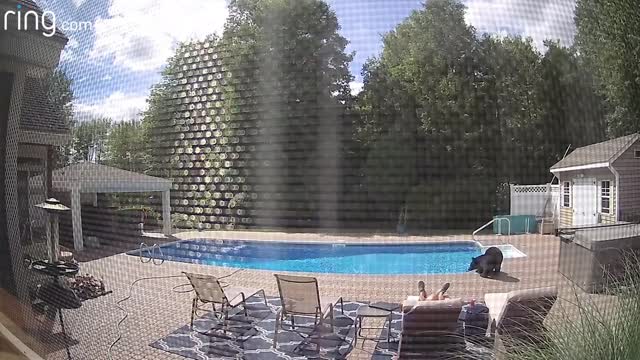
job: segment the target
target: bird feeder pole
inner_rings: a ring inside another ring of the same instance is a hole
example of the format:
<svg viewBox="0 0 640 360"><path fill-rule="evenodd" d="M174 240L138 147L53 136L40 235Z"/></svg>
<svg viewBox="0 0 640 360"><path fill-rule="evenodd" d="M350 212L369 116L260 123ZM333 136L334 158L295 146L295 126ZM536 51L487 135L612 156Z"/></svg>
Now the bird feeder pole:
<svg viewBox="0 0 640 360"><path fill-rule="evenodd" d="M53 263L58 261L60 252L59 245L59 212L69 211L69 208L61 203L55 198L49 198L43 203L35 205L36 207L44 209L48 214L49 221L46 228L47 242L47 250L49 262Z"/></svg>

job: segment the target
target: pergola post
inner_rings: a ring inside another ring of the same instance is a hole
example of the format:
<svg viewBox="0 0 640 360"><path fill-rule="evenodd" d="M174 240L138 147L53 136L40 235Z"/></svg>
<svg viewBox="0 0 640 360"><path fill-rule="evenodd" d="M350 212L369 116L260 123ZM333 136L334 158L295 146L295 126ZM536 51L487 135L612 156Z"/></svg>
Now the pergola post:
<svg viewBox="0 0 640 360"><path fill-rule="evenodd" d="M74 249L77 251L82 251L83 249L82 219L81 198L80 188L77 184L72 188L71 195L71 207L72 223L73 235Z"/></svg>
<svg viewBox="0 0 640 360"><path fill-rule="evenodd" d="M163 230L163 234L168 236L171 235L171 225L170 194L170 190L162 191L162 210Z"/></svg>

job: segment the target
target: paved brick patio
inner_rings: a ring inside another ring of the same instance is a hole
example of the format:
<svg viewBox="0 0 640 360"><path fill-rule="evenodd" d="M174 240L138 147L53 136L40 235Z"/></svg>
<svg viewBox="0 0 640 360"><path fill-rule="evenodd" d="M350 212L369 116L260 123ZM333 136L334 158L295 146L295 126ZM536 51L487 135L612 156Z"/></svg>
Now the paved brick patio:
<svg viewBox="0 0 640 360"><path fill-rule="evenodd" d="M108 289L113 290L112 294L88 301L80 309L64 311L68 333L80 342L71 348L74 359L106 359L108 346L117 338L116 324L123 314L113 303L127 296L131 283L144 277L178 276L174 278L142 280L134 287L131 298L122 304L130 314L122 325L123 339L113 348L112 359L184 359L178 356L150 347L149 344L188 323L192 293L175 293L172 288L187 281L180 273L185 271L224 276L238 269L167 261L160 265L149 263L143 264L137 257L124 254L119 254L100 259L81 263L81 272L87 272L103 279ZM473 273L434 275L390 275L382 276L360 275L316 274L323 294L340 295L347 299L365 301L375 300L401 302L408 295L415 295L417 282L424 279L428 289L435 289L448 280L452 285L449 292L452 297L473 298L481 299L487 292L504 292L517 289L556 285L561 288L561 294L570 295L573 290L568 282L557 272L558 262L559 240L552 236L523 235L510 237L482 236L478 239L484 245L510 243L525 253L528 257L505 260L502 269L506 274L500 280L484 279ZM211 237L229 239L319 241L378 242L383 243L439 241L470 239L470 236L420 237L301 234L270 232L220 232L207 232L181 233L176 236L180 239ZM233 285L264 288L268 295L278 295L273 271L243 270L225 280ZM374 343L370 341L359 345L350 355L349 359L370 359ZM66 353L62 350L50 354L50 359L66 359Z"/></svg>

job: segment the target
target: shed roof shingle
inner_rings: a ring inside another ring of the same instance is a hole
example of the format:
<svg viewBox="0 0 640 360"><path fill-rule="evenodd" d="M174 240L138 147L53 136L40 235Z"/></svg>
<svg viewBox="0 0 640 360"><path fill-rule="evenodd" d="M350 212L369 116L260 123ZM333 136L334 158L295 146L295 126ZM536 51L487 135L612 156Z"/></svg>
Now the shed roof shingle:
<svg viewBox="0 0 640 360"><path fill-rule="evenodd" d="M26 77L22 99L22 104L20 122L20 129L42 132L67 133L70 131L64 120L61 110L56 108L50 98L48 92L48 86L46 81L36 78L30 77Z"/></svg>
<svg viewBox="0 0 640 360"><path fill-rule="evenodd" d="M582 147L575 150L550 168L554 170L564 168L589 165L613 161L615 157L619 156L623 151L640 138L640 134L637 133L625 136L594 144Z"/></svg>

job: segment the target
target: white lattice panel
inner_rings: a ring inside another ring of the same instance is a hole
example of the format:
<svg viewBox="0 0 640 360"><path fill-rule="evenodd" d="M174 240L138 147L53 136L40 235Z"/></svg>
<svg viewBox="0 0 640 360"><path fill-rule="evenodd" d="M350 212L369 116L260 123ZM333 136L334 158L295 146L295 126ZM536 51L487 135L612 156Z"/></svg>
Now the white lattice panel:
<svg viewBox="0 0 640 360"><path fill-rule="evenodd" d="M532 215L549 217L558 214L559 189L558 185L552 185L545 184L541 185L510 185L510 215Z"/></svg>

